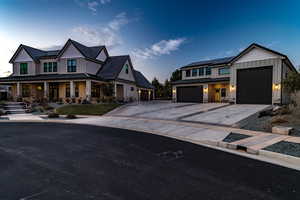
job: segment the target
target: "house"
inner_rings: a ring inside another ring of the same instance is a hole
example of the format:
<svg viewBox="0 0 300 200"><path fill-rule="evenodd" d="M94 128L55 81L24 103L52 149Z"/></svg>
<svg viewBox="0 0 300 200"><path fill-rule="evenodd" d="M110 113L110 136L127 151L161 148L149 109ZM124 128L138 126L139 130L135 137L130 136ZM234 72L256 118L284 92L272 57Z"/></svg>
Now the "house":
<svg viewBox="0 0 300 200"><path fill-rule="evenodd" d="M139 72L134 69L129 55L117 56L110 56L105 46L98 46L88 47L73 40L69 39L61 50L47 51L34 48L21 44L9 62L13 65L13 71L12 75L0 79L0 84L10 84L12 88L12 95L15 100L20 99L28 101L38 101L42 99L47 99L53 102L58 101L67 102L71 100L79 102L83 100L94 102L114 96L119 101L151 100L153 93L153 87L140 71Z"/></svg>
<svg viewBox="0 0 300 200"><path fill-rule="evenodd" d="M230 102L240 104L287 104L289 101L289 94L282 85L283 80L286 78L289 72L297 72L297 71L287 56L283 54L254 43L235 56L196 62L189 64L180 68L182 73L182 80L176 81L172 83L173 100L177 102Z"/></svg>

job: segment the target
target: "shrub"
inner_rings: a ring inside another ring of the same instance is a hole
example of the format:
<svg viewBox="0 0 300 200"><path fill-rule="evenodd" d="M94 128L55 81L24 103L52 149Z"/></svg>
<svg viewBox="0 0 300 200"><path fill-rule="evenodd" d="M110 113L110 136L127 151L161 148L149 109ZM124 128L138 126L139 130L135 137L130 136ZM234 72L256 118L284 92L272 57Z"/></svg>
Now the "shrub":
<svg viewBox="0 0 300 200"><path fill-rule="evenodd" d="M55 109L53 107L47 104L45 105L43 105L43 109L47 111L50 110Z"/></svg>
<svg viewBox="0 0 300 200"><path fill-rule="evenodd" d="M67 104L70 104L71 100L68 98L66 98L65 101Z"/></svg>
<svg viewBox="0 0 300 200"><path fill-rule="evenodd" d="M77 117L78 116L71 114L69 114L65 117L68 119L76 119Z"/></svg>
<svg viewBox="0 0 300 200"><path fill-rule="evenodd" d="M72 98L71 101L74 105L76 102L76 98Z"/></svg>
<svg viewBox="0 0 300 200"><path fill-rule="evenodd" d="M52 112L48 114L48 118L59 118L59 114Z"/></svg>

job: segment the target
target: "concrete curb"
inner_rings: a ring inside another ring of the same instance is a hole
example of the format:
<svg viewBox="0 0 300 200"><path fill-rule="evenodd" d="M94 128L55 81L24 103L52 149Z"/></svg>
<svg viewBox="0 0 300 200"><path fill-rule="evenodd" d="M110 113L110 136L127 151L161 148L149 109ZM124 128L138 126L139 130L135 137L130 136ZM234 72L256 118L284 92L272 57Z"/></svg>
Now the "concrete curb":
<svg viewBox="0 0 300 200"><path fill-rule="evenodd" d="M300 158L288 155L275 152L264 150L259 150L259 155L260 155L270 158L275 159L279 159L291 164L295 165L300 166Z"/></svg>

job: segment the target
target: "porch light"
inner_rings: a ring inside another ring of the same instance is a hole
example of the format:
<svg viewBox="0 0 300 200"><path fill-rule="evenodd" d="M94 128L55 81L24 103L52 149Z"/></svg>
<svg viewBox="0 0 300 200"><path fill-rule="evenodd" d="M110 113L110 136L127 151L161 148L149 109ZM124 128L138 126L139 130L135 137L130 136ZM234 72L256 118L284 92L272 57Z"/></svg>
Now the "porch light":
<svg viewBox="0 0 300 200"><path fill-rule="evenodd" d="M230 86L230 91L234 91L235 90L235 86L233 85Z"/></svg>
<svg viewBox="0 0 300 200"><path fill-rule="evenodd" d="M42 87L41 86L37 86L37 90L42 90Z"/></svg>
<svg viewBox="0 0 300 200"><path fill-rule="evenodd" d="M274 86L274 90L280 90L280 84L274 84L273 88Z"/></svg>
<svg viewBox="0 0 300 200"><path fill-rule="evenodd" d="M202 90L204 90L204 93L208 93L208 88L206 87Z"/></svg>
<svg viewBox="0 0 300 200"><path fill-rule="evenodd" d="M172 91L173 94L176 94L176 90L175 87Z"/></svg>
<svg viewBox="0 0 300 200"><path fill-rule="evenodd" d="M141 94L141 90L138 90L138 93Z"/></svg>

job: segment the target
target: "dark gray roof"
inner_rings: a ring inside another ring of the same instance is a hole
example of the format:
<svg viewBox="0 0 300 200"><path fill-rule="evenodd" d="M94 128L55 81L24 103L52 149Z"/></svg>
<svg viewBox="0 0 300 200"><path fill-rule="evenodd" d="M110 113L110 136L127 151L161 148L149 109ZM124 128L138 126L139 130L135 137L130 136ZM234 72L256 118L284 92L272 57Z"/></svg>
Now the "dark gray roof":
<svg viewBox="0 0 300 200"><path fill-rule="evenodd" d="M180 80L173 82L172 81L172 85L185 84L200 83L215 82L229 81L231 79L228 77L223 77L221 78L210 78L194 79Z"/></svg>
<svg viewBox="0 0 300 200"><path fill-rule="evenodd" d="M122 69L125 63L129 58L128 54L123 56L112 56L108 58L107 59L105 63L101 68L97 75L98 76L106 80L111 80L116 79L118 75Z"/></svg>
<svg viewBox="0 0 300 200"><path fill-rule="evenodd" d="M50 80L54 80L52 79L59 80L78 79L89 79L102 80L101 78L91 74L83 73L79 73L77 74L43 74L31 76L12 76L0 78L0 82L5 82L24 81L33 81Z"/></svg>
<svg viewBox="0 0 300 200"><path fill-rule="evenodd" d="M235 58L235 56L231 56L233 57L227 57L215 59L209 60L200 61L191 63L181 68L181 69L195 66L208 65L217 65L231 63L229 62Z"/></svg>
<svg viewBox="0 0 300 200"><path fill-rule="evenodd" d="M24 45L21 45L29 55L30 56L31 56L34 61L38 61L40 57L45 56L47 55L47 51L45 51L34 48Z"/></svg>
<svg viewBox="0 0 300 200"><path fill-rule="evenodd" d="M105 46L100 46L88 47L80 43L73 40L71 40L72 44L82 53L84 57L92 59L96 59L96 58L100 52Z"/></svg>
<svg viewBox="0 0 300 200"><path fill-rule="evenodd" d="M134 70L135 75L136 79L136 82L137 86L144 88L153 89L154 89L154 87L146 78L141 72Z"/></svg>

